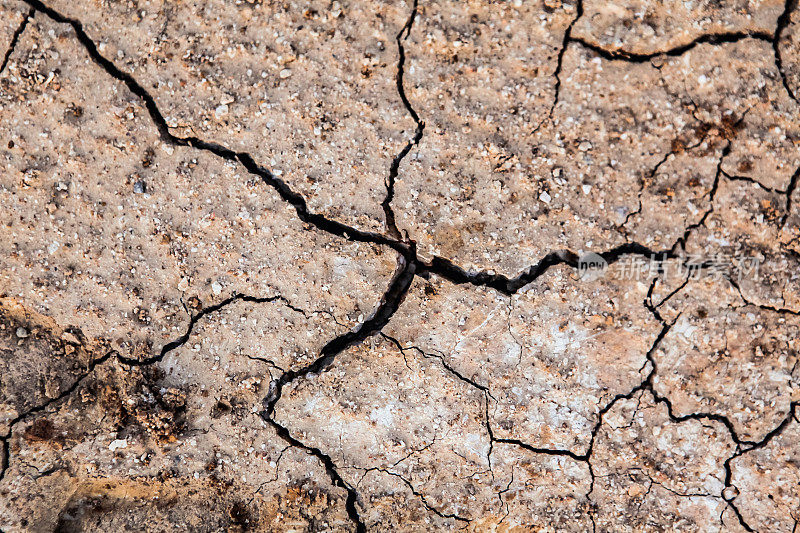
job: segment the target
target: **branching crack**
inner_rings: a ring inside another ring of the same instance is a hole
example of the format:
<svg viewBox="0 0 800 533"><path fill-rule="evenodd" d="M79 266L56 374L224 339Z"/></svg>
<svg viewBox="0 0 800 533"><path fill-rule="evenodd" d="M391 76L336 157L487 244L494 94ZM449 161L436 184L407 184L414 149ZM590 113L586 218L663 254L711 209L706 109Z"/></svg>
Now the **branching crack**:
<svg viewBox="0 0 800 533"><path fill-rule="evenodd" d="M651 286L644 304L662 326L645 356L643 380L627 392L618 394L599 409L585 452L536 447L516 438L495 436L489 414L490 390L450 366L443 356L432 355L415 346L407 347L382 331L408 293L416 276L427 277L433 273L453 283L487 287L507 295L515 294L557 265L577 267L580 257L571 250L553 251L513 278L487 271L470 272L446 258L435 256L429 263L419 259L414 241L402 237L391 206L402 161L422 139L425 126L407 97L404 86L405 45L418 12L418 0L414 0L410 16L396 36L399 57L396 78L397 89L404 106L416 125L415 134L393 160L386 181L386 195L381 205L385 214L387 235L358 229L310 211L305 198L247 153L192 136L180 137L173 134L154 97L130 74L102 55L80 21L66 16L38 0L24 0L30 9L16 30L0 67L0 73L4 70L15 47L31 18L38 10L56 22L69 25L92 60L109 75L126 86L143 104L165 143L201 150L232 163L239 164L277 192L281 199L293 207L299 219L324 232L353 241L389 247L398 253L398 267L378 306L367 320L327 343L313 362L299 369L285 369L265 358L254 358L269 364L281 373L271 383L260 416L288 445L305 451L320 460L334 485L347 491L346 509L358 532L366 531L366 526L358 511L358 492L340 474L332 458L320 449L302 442L273 417L285 387L327 369L342 352L376 334L390 341L402 352L413 349L424 357L437 359L449 373L482 393L485 404L485 423L490 442L489 467L494 443L514 445L536 454L565 457L586 464L591 477L587 498L591 500L595 479L591 459L604 417L619 401L633 398L638 393L648 391L657 403L665 405L669 419L676 423L692 420L721 423L736 445L736 451L725 462L725 489L732 489L732 461L748 452L764 447L787 427L797 414L798 401L791 402L788 416L759 441L746 440L740 437L730 419L720 414L702 412L676 415L671 400L657 392L653 383L658 369L654 354L680 316L667 323L657 309L686 285L686 281L655 306L652 301L655 279ZM726 32L701 35L689 42L666 50L645 54L638 54L618 49L610 50L572 35L573 28L584 13L583 0L577 0L576 14L565 30L554 73L555 95L549 114L550 119L559 102L565 53L570 43L578 44L609 60L645 63L658 56L678 56L702 44L717 45L755 39L771 43L783 84L792 99L797 100L787 80L779 47L779 42L798 0L787 0L774 32ZM279 301L302 313L281 296L260 297L235 294L193 315L183 335L163 346L158 354L142 359L135 359L111 351L92 361L85 372L57 396L19 415L10 421L7 434L2 436L2 481L10 464L10 440L15 424L68 397L92 374L97 366L112 358L127 366L148 366L163 360L166 355L187 343L199 319L238 301L257 303ZM684 248L693 230L703 225L712 212L721 176L761 184L750 178L729 175L722 170L723 161L731 150L732 142L728 141L722 152L709 196L709 207L698 221L689 225L670 249L658 251L633 241L599 253L610 265L628 254L666 259L679 257L678 248ZM470 523L460 515L444 513L431 505L409 480L391 470L377 469L400 480L437 516ZM785 190L764 189L786 195L786 213L781 222L783 226L792 208L792 197L800 178L798 167ZM723 491L722 496L745 530L754 531L744 519L735 502L737 496ZM675 151L669 151L649 174L651 178ZM797 311L760 305L770 311L800 315ZM640 190L639 210L627 216L624 225L642 209ZM704 494L676 494L680 496L716 496Z"/></svg>
<svg viewBox="0 0 800 533"><path fill-rule="evenodd" d="M276 301L281 301L293 310L303 313L298 308L291 306L283 296L261 297L252 296L241 294L234 294L229 297L216 304L204 308L190 318L190 322L184 334L180 337L164 345L161 349L158 354L144 359L138 359L130 358L126 356L118 355L117 358L121 363L130 366L147 366L160 361L168 354L174 350L184 345L189 339L197 322L206 316L216 312L238 301L254 303L268 303Z"/></svg>
<svg viewBox="0 0 800 533"><path fill-rule="evenodd" d="M49 407L71 396L86 379L91 376L98 366L115 356L118 356L117 352L112 350L107 352L100 357L92 360L88 365L86 371L84 372L66 388L56 396L19 414L8 422L8 432L4 435L0 435L0 441L2 441L2 468L0 471L0 482L4 479L6 473L10 465L11 458L9 441L12 435L15 426L32 415L42 412Z"/></svg>
<svg viewBox="0 0 800 533"><path fill-rule="evenodd" d="M797 102L795 95L788 82L783 65L779 44L782 33L790 23L791 15L797 6L797 0L785 0L784 9L777 21L775 30L771 32L759 31L732 31L702 34L688 42L670 48L649 53L636 53L627 51L620 48L609 49L580 37L572 37L572 31L575 24L584 14L583 0L578 0L576 17L572 20L565 31L562 43L557 56L556 68L553 75L556 81L554 86L555 90L554 100L547 118L552 119L555 108L559 102L563 64L563 58L570 43L574 43L594 52L599 56L607 60L616 60L631 63L646 63L657 57L664 56L673 57L680 56L702 44L720 45L734 43L749 39L759 40L770 44L774 51L774 59L782 80L783 85L791 98Z"/></svg>
<svg viewBox="0 0 800 533"><path fill-rule="evenodd" d="M650 392L656 402L666 405L669 420L678 423L691 420L716 422L724 426L731 439L736 445L734 454L725 460L723 465L725 474L724 480L725 486L722 492L722 496L728 507L732 509L740 525L747 531L755 531L746 521L735 503L738 491L732 484L732 461L746 453L763 447L779 434L789 425L793 418L800 402L794 401L790 403L787 416L775 427L771 430L759 441L748 440L741 437L736 430L734 424L728 417L715 413L690 413L683 415L676 415L672 403L669 398L658 393L653 385L653 380L657 371L656 361L653 357L654 349L659 340L647 354L647 359L651 366L650 372L638 389ZM680 314L670 323L666 323L658 312L657 308L682 289L687 282L673 291L655 307L652 302L652 294L657 280L653 280L644 305L667 329L662 331L664 335L678 319ZM800 315L796 312L767 306L759 306L755 304L751 304L742 296L746 303L772 311ZM736 289L741 293L735 281L729 279ZM734 495L730 495L729 489L733 489Z"/></svg>
<svg viewBox="0 0 800 533"><path fill-rule="evenodd" d="M50 406L72 395L78 388L95 370L97 366L113 358L122 364L133 367L142 367L151 365L162 360L171 352L185 345L190 338L197 322L206 316L219 311L235 302L264 303L279 301L294 311L309 316L306 312L294 306L283 296L260 297L240 294L235 294L218 303L205 308L190 318L190 322L185 331L180 337L164 345L157 355L144 359L135 359L124 356L113 350L90 362L86 371L79 376L74 382L55 397L18 415L7 423L9 428L5 435L0 435L0 441L2 441L2 454L3 466L0 472L0 482L3 478L10 463L10 455L9 440L16 425L30 416L43 411ZM248 356L248 358L260 360L278 368L273 362L262 358Z"/></svg>
<svg viewBox="0 0 800 533"><path fill-rule="evenodd" d="M390 236L398 240L402 239L400 232L396 224L396 218L391 204L394 197L396 180L398 176L401 163L415 145L419 144L422 138L425 126L424 122L420 118L407 97L404 87L405 59L406 61L404 42L408 37L418 12L418 0L414 0L412 11L406 23L396 35L396 41L399 55L396 78L397 90L405 108L416 124L416 130L413 138L409 140L402 150L392 161L388 178L386 182L387 193L382 203L386 222L386 229Z"/></svg>
<svg viewBox="0 0 800 533"><path fill-rule="evenodd" d="M251 154L234 150L218 143L204 140L194 136L180 137L173 134L154 99L132 75L123 71L99 52L97 45L85 31L81 22L66 16L38 0L23 0L33 8L43 13L56 22L70 25L75 33L77 38L94 62L115 79L121 82L136 96L143 102L163 141L174 146L184 146L207 152L227 161L242 165L249 172L258 177L266 184L274 189L283 200L291 205L301 220L325 232L357 242L362 242L388 246L403 254L410 254L410 247L404 243L380 234L360 230L310 211L305 198L266 168L258 164Z"/></svg>
<svg viewBox="0 0 800 533"><path fill-rule="evenodd" d="M557 61L553 76L555 78L554 93L554 99L549 112L548 117L544 120L552 119L554 111L559 102L561 84L562 86L561 75L563 64L563 59L567 49L572 39L571 33L574 26L583 15L584 9L583 0L578 0L576 6L576 13L575 17L570 23L565 31L561 45L557 55ZM541 123L537 128L541 127Z"/></svg>
<svg viewBox="0 0 800 533"><path fill-rule="evenodd" d="M472 521L455 513L444 513L429 503L424 494L415 489L412 483L400 474L386 469L377 469L377 470L389 475L400 479L416 497L420 499L425 507L436 515L442 518L451 519L468 524Z"/></svg>
<svg viewBox="0 0 800 533"><path fill-rule="evenodd" d="M679 153L692 150L702 145L708 136L708 132L705 132L697 142L684 148L671 148L657 163L641 181L638 193L638 208L634 211L627 214L625 220L620 226L623 230L627 229L627 225L633 217L640 215L643 208L642 199L642 195L647 184L654 179L661 167L673 156Z"/></svg>
<svg viewBox="0 0 800 533"><path fill-rule="evenodd" d="M119 69L115 64L102 55L79 21L68 17L47 6L39 0L24 0L34 9L43 13L56 22L71 25L77 38L94 62L115 79L123 83L135 95L142 100L162 139L172 145L189 147L208 152L227 161L243 165L246 170L274 189L284 201L292 205L299 219L324 232L358 242L387 246L401 254L407 263L414 266L415 275L437 274L457 284L469 283L474 285L491 287L505 294L515 293L542 275L551 267L562 264L577 266L578 255L567 249L548 253L536 264L513 278L488 272L468 272L448 259L436 256L428 263L417 257L414 242L406 242L384 235L355 228L310 211L304 198L271 172L257 163L250 153L238 152L219 144L194 137L179 137L172 134L154 99L132 75ZM654 251L636 242L630 242L598 254L611 263L627 254L675 258L674 250ZM401 97L418 126L418 137L424 126L402 90ZM405 26L398 35L398 46L408 36L416 11L416 6ZM398 68L398 79L402 88L402 69ZM582 12L582 3L579 3L579 17Z"/></svg>
<svg viewBox="0 0 800 533"><path fill-rule="evenodd" d="M714 202L719 185L722 172L722 166L725 158L730 152L732 148L732 143L728 142L723 150L722 154L718 162L713 183L711 189L708 194L709 202L709 207L703 214L699 220L691 224L686 227L682 236L677 239L670 251L673 256L678 248L685 249L686 244L693 231L703 225L707 219L714 211Z"/></svg>
<svg viewBox="0 0 800 533"><path fill-rule="evenodd" d="M398 268L385 294L372 316L352 330L329 341L322 349L318 358L308 365L297 370L288 370L272 381L268 395L263 401L263 409L260 413L261 418L287 443L304 450L318 458L325 467L333 483L347 491L347 511L358 532L366 531L366 527L358 512L357 505L358 496L355 488L346 482L338 472L332 459L319 449L305 444L293 436L289 430L274 419L275 409L285 387L312 374L318 374L330 366L341 352L373 335L378 334L396 311L408 291L415 276L416 262L407 262L401 254L398 258Z"/></svg>

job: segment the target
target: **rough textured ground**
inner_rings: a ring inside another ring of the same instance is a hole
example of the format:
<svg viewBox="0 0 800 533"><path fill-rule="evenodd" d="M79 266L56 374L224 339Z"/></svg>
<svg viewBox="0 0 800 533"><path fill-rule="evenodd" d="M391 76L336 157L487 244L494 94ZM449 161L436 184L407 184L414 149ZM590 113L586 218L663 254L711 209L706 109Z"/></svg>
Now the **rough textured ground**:
<svg viewBox="0 0 800 533"><path fill-rule="evenodd" d="M713 1L323 1L0 0L0 531L799 531L800 513L800 14L796 0ZM585 270L589 252L607 271Z"/></svg>

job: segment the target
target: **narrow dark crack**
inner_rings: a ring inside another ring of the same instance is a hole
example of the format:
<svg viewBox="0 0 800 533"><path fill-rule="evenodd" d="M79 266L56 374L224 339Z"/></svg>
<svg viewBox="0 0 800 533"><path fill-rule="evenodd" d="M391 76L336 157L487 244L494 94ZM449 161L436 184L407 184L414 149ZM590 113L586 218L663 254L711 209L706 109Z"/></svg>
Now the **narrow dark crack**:
<svg viewBox="0 0 800 533"><path fill-rule="evenodd" d="M401 163L415 145L419 144L422 138L425 126L410 102L405 91L404 86L405 60L406 60L405 49L403 42L408 38L418 11L418 0L414 0L412 11L406 23L401 29L396 36L399 57L397 67L396 82L397 90L405 108L416 124L416 130L413 138L409 140L402 150L392 161L388 178L386 182L387 193L381 204L384 212L386 223L386 229L389 235L398 240L403 239L396 223L396 217L391 205L395 194L395 186Z"/></svg>
<svg viewBox="0 0 800 533"><path fill-rule="evenodd" d="M562 86L561 76L563 65L563 59L567 49L572 39L571 34L574 26L583 15L584 9L583 0L578 0L576 6L576 14L574 18L570 23L565 31L561 45L557 55L556 67L553 74L555 79L554 92L554 99L548 115L545 120L552 119L555 109L559 103L561 84ZM537 130L541 127L541 123L537 128Z"/></svg>
<svg viewBox="0 0 800 533"><path fill-rule="evenodd" d="M758 187L768 192L773 193L786 194L786 190L782 190L770 187L763 184L758 180L749 176L738 175L726 173L723 169L722 174L723 176L730 181L737 181L742 182L749 183Z"/></svg>
<svg viewBox="0 0 800 533"><path fill-rule="evenodd" d="M646 63L657 57L664 56L674 57L682 55L701 44L717 45L735 43L748 39L760 40L771 44L773 40L773 33L759 31L753 32L739 31L703 34L688 42L668 49L647 53L637 53L629 52L619 49L610 50L581 38L573 38L569 41L580 45L592 51L607 60L619 60L631 63Z"/></svg>
<svg viewBox="0 0 800 533"><path fill-rule="evenodd" d="M651 367L650 371L643 384L643 389L648 391L653 397L655 402L665 405L670 421L679 423L691 420L716 422L723 425L734 443L740 447L754 444L754 441L746 440L739 436L732 421L726 416L715 413L709 413L701 412L682 415L676 415L671 400L657 391L652 383L657 373L657 364L653 355L656 349L652 349L646 355L647 361ZM688 279L680 286L672 291L655 306L652 301L653 293L658 280L654 279L649 289L644 304L648 310L662 325L666 330L662 330L664 336L679 318L680 314L671 322L666 322L657 309L663 305L687 285Z"/></svg>
<svg viewBox="0 0 800 533"><path fill-rule="evenodd" d="M777 68L781 77L782 83L790 98L796 102L798 101L794 92L788 82L783 63L783 59L780 50L780 40L783 32L791 22L791 17L792 13L797 7L797 0L785 0L784 9L777 21L776 29L771 43L774 51L774 57Z"/></svg>
<svg viewBox="0 0 800 533"><path fill-rule="evenodd" d="M30 20L35 14L35 8L31 7L26 14L14 32L8 48L4 56L2 63L0 63L0 75L5 69L11 56L15 49L19 39L25 30Z"/></svg>
<svg viewBox="0 0 800 533"><path fill-rule="evenodd" d="M448 364L443 355L428 353L416 346L403 346L399 340L383 332L379 332L380 336L392 343L402 353L412 350L416 352L425 358L438 360L444 369L459 380L491 396L491 393L488 387L480 384L465 376Z"/></svg>
<svg viewBox="0 0 800 533"><path fill-rule="evenodd" d="M419 259L413 242L404 242L382 234L361 230L310 211L304 198L266 168L258 164L250 153L238 152L219 144L194 137L179 137L172 134L154 99L132 75L119 69L114 63L103 56L78 20L70 18L47 6L39 0L23 0L32 8L43 13L56 22L71 25L77 38L94 62L115 79L121 82L143 102L163 141L172 145L189 147L210 153L222 159L239 164L276 191L283 200L293 206L298 218L321 231L353 241L388 246L402 255L407 263L414 266L415 275L437 274L455 283L490 287L506 294L515 293L554 266L561 264L576 265L578 257L574 252L563 250L548 253L536 264L513 278L484 271L476 272L467 271L446 258L436 256L428 263ZM669 257L674 257L673 251L653 251L638 243L630 242L598 254L610 263L627 254ZM417 132L421 136L423 123L408 101L405 92L401 90L400 94L407 109L419 126ZM402 43L410 30L416 11L416 7L398 36L398 44ZM402 88L402 69L398 69L399 88ZM579 17L583 10L582 3L578 3Z"/></svg>
<svg viewBox="0 0 800 533"><path fill-rule="evenodd" d="M785 212L781 219L780 224L782 229L785 225L786 221L791 213L793 202L793 196L800 179L800 167L798 167L791 177L790 182L784 192L786 196L785 205Z"/></svg>
<svg viewBox="0 0 800 533"><path fill-rule="evenodd" d="M490 399L495 399L489 388L465 376L448 364L443 355L431 354L416 346L403 346L399 340L382 332L381 336L389 341L403 353L411 349L424 358L438 360L445 370L459 380L482 393L484 404L484 422L490 444L487 459L491 471L491 458L495 443L518 446L532 453L553 456L560 456L586 463L588 459L588 454L580 454L572 451L552 448L537 447L515 438L496 437L492 427L489 406Z"/></svg>
<svg viewBox="0 0 800 533"><path fill-rule="evenodd" d="M732 462L738 458L750 452L764 447L774 438L782 433L795 417L795 411L800 405L799 401L794 401L790 403L789 413L778 425L765 435L762 439L747 446L738 448L724 463L725 478L724 479L725 487L723 490L723 499L727 502L728 507L732 509L739 523L746 531L751 532L756 530L748 524L735 501L739 494L739 490L733 485L732 480L733 473Z"/></svg>
<svg viewBox="0 0 800 533"><path fill-rule="evenodd" d="M121 355L116 356L121 363L130 366L147 366L160 361L168 354L174 350L184 345L189 339L197 322L206 316L216 312L236 302L240 301L254 303L267 303L277 301L281 301L291 308L296 311L304 312L296 307L291 306L287 300L281 296L263 297L252 296L236 293L218 303L204 308L196 314L191 316L189 324L185 332L178 338L164 345L161 349L158 354L144 359L136 359Z"/></svg>
<svg viewBox="0 0 800 533"><path fill-rule="evenodd" d="M714 211L714 202L722 174L722 166L725 158L730 152L732 148L732 142L729 141L724 148L718 162L712 186L708 194L709 202L709 206L700 219L686 227L682 236L677 239L670 250L671 255L676 255L676 251L679 247L685 250L685 246L693 231L703 225L707 219Z"/></svg>
<svg viewBox="0 0 800 533"><path fill-rule="evenodd" d="M763 41L771 44L775 50L775 58L785 86L790 95L794 100L794 95L789 87L785 77L778 47L778 42L782 32L788 24L791 11L798 0L786 0L786 5L784 11L779 19L775 32L755 31L756 32L736 31L702 34L688 42L674 47L649 53L638 53L630 52L620 49L609 49L581 38L571 36L575 24L584 14L583 0L578 0L576 7L576 16L570 23L565 31L561 46L558 52L555 70L553 76L555 78L554 97L547 119L552 119L554 111L560 100L560 91L562 84L563 59L569 44L574 43L594 52L599 56L607 60L617 60L632 63L646 63L657 57L664 56L673 57L682 55L699 45L704 44L718 45L734 43L747 39L754 39Z"/></svg>
<svg viewBox="0 0 800 533"><path fill-rule="evenodd" d="M515 277L509 279L506 275L492 273L484 271L478 272L468 272L446 258L434 257L430 263L423 263L421 273L434 273L456 284L469 284L490 287L504 294L509 295L516 293L545 273L552 267L559 265L566 265L574 268L578 267L580 257L574 252L567 249L549 253L537 263ZM609 265L628 255L635 255L649 257L659 257L665 259L677 257L672 250L657 251L635 242L629 242L598 253Z"/></svg>
<svg viewBox="0 0 800 533"><path fill-rule="evenodd" d="M86 371L68 387L56 396L37 406L28 410L9 421L9 431L4 435L0 435L0 441L2 441L2 454L3 466L0 472L0 481L2 481L10 462L9 440L13 432L14 426L34 414L41 412L51 405L64 399L74 393L77 389L94 371L97 366L112 358L127 366L140 367L151 365L162 360L168 354L186 344L190 338L197 322L209 314L214 313L236 302L265 303L280 301L287 307L308 317L306 312L294 306L284 296L261 297L239 294L235 294L218 303L207 307L191 317L185 332L178 338L164 345L157 355L144 359L135 359L124 356L114 350L107 352L102 356L91 361ZM270 361L260 358L254 358L271 364L276 368L280 368Z"/></svg>
<svg viewBox="0 0 800 533"><path fill-rule="evenodd" d="M650 372L639 388L650 392L656 402L666 406L669 419L673 422L679 423L690 420L717 422L724 426L731 439L736 446L734 453L723 464L725 474L724 478L725 486L722 492L722 497L728 506L734 513L740 525L747 531L755 531L744 518L740 510L735 504L735 500L738 495L738 489L732 485L732 471L731 462L737 458L750 451L761 448L778 435L791 423L800 402L796 401L790 402L787 416L775 427L766 434L761 440L755 441L744 439L737 432L733 423L728 417L715 413L691 413L676 416L671 400L657 392L653 384L653 380L657 372L656 360L653 358L654 348L647 353L647 359L651 366ZM655 307L652 302L652 294L657 280L653 280L644 304L656 318L666 327L671 327L677 320L680 314L672 323L666 324L656 308L678 293L685 284L673 291ZM800 314L789 310L778 309L768 306L759 306L750 303L742 296L746 303L772 311L793 314ZM733 489L737 495L731 496L725 496L729 489ZM733 280L728 279L738 291L738 286Z"/></svg>
<svg viewBox="0 0 800 533"><path fill-rule="evenodd" d="M346 482L339 473L331 457L318 448L306 444L293 437L287 427L281 425L273 419L262 412L261 417L267 424L275 430L279 437L291 446L302 450L317 458L323 465L333 485L345 490L347 494L346 501L346 510L350 519L355 526L358 533L362 533L366 532L366 526L358 511L357 506L358 496L355 488Z"/></svg>
<svg viewBox="0 0 800 533"><path fill-rule="evenodd" d="M800 175L800 166L791 177L786 189L779 189L766 186L756 179L748 176L732 175L728 174L723 171L723 175L731 181L737 181L750 183L768 192L781 195L785 197L785 201L784 212L779 221L778 226L781 230L784 228L792 210L793 202L792 198L795 192ZM731 278L727 278L735 287L744 301L748 304L768 310L780 313L785 313L797 315L797 311L791 309L753 303L745 297L738 284L734 282ZM789 254L798 255L794 251L788 250Z"/></svg>
<svg viewBox="0 0 800 533"><path fill-rule="evenodd" d="M648 181L652 181L662 166L668 161L670 157L680 153L690 151L702 145L708 136L708 132L705 132L697 142L693 144L680 149L672 148L664 155L650 171L645 178L641 179L639 190L637 194L638 202L638 206L637 210L627 214L625 220L620 226L624 231L631 218L641 215L643 207L642 200L642 195Z"/></svg>
<svg viewBox="0 0 800 533"><path fill-rule="evenodd" d="M766 186L757 179L749 176L735 175L722 171L722 175L731 181L736 181L750 183L768 192L785 196L784 213L780 218L779 227L783 228L788 218L791 214L793 203L793 196L797 187L798 181L800 181L800 166L793 173L786 188L782 189Z"/></svg>
<svg viewBox="0 0 800 533"><path fill-rule="evenodd" d="M355 488L343 479L331 457L318 448L306 444L294 437L289 429L274 419L275 410L285 387L327 369L341 352L378 333L402 350L411 349L381 331L402 303L416 276L438 275L454 283L488 287L507 295L514 294L557 265L578 266L579 256L570 250L550 252L538 262L513 278L485 271L471 272L442 257L435 257L428 263L418 258L414 241L403 241L391 206L401 163L422 138L425 126L404 91L405 43L418 11L417 0L406 23L396 36L399 56L396 79L397 89L406 109L416 124L415 134L392 162L386 182L387 193L382 203L388 235L358 229L310 211L305 198L266 168L258 164L251 154L195 137L179 137L172 133L155 100L134 77L103 56L78 20L67 17L38 0L24 0L31 9L15 32L0 71L5 68L16 44L32 16L39 10L54 21L71 26L78 40L94 62L141 100L164 142L172 145L190 147L240 165L275 190L282 200L292 205L299 219L324 232L353 241L389 247L398 253L398 267L379 305L366 321L327 343L313 362L300 369L283 371L270 385L260 416L289 445L308 452L321 462L334 485L342 488L347 492L346 509L358 532L366 531L366 526L358 511L358 495ZM486 412L486 428L491 442L514 445L535 453L567 457L587 464L592 479L586 498L591 498L595 480L591 459L604 417L619 401L632 398L638 393L648 391L657 403L665 405L670 420L679 423L691 420L717 422L726 428L738 450L725 462L725 488L732 488L732 461L748 452L765 446L788 426L799 404L792 401L789 415L759 442L740 438L730 420L722 415L703 412L675 415L670 399L656 392L653 382L657 369L654 353L675 323L664 321L657 308L684 287L685 283L656 305L652 303L654 281L645 304L662 326L646 355L643 370L650 366L642 381L626 393L618 394L599 410L585 453L536 447L517 438L495 437L489 418L490 389L464 376L448 365L443 357L432 356L415 347L424 357L437 357L447 371L483 393ZM797 0L787 0L774 33L758 32L732 32L701 35L688 43L667 50L646 54L606 49L571 35L574 26L584 13L583 0L578 0L576 15L565 31L555 70L555 97L549 113L551 118L559 101L564 56L570 43L575 43L593 51L605 59L644 63L658 56L678 56L701 44L725 44L753 38L771 43L775 51L775 60L787 91L796 100L786 78L779 48L780 36L788 25ZM113 357L128 366L144 366L156 363L188 341L197 322L205 316L237 301L260 303L286 299L279 296L264 298L236 294L193 315L183 335L163 346L158 354L144 359L129 358L112 351L91 362L87 371L56 397L17 416L10 423L8 433L2 437L2 480L11 462L9 441L15 424L71 395L97 366ZM628 254L666 259L678 257L677 248L683 248L692 231L703 224L713 211L720 176L732 177L722 172L722 163L732 148L729 141L720 158L709 197L711 205L698 222L689 225L670 250L656 251L636 242L627 243L598 254L610 264ZM441 517L470 522L459 515L443 513L430 505L408 480L393 472L384 472L400 478L428 509ZM786 219L792 207L792 195L800 178L800 168L793 175L786 191ZM752 532L735 503L736 497L723 497L744 528ZM765 306L760 307L778 312L798 312ZM668 159L670 152L659 162L652 174Z"/></svg>
<svg viewBox="0 0 800 533"><path fill-rule="evenodd" d="M580 462L588 462L589 456L585 454L579 454L570 450L558 449L552 448L536 447L515 438L511 438L497 437L490 433L490 438L492 442L514 445L536 454L567 457ZM487 428L491 429L489 425L487 421Z"/></svg>
<svg viewBox="0 0 800 533"><path fill-rule="evenodd" d="M71 384L54 397L19 414L8 422L8 432L4 435L0 435L0 441L2 441L2 468L0 471L0 481L3 480L10 465L11 458L9 441L12 435L15 426L32 415L42 412L50 406L63 400L73 394L77 389L89 376L93 374L97 366L118 355L117 352L112 350L107 352L100 357L92 360L88 365L86 370Z"/></svg>
<svg viewBox="0 0 800 533"><path fill-rule="evenodd" d="M730 284L734 287L739 295L746 305L783 315L800 316L800 311L794 310L794 309L778 307L770 305L756 303L747 298L743 293L739 283L728 275L726 278Z"/></svg>
<svg viewBox="0 0 800 533"><path fill-rule="evenodd" d="M430 511L441 518L451 519L468 524L472 521L455 513L444 513L429 503L424 494L415 489L412 483L400 474L384 469L376 469L388 475L389 475L400 479L416 497L420 499L425 507Z"/></svg>
<svg viewBox="0 0 800 533"><path fill-rule="evenodd" d="M84 29L80 21L66 16L38 0L24 0L29 6L43 13L56 22L70 25L75 33L77 38L94 62L113 78L121 82L136 96L143 102L163 141L172 145L189 147L210 153L222 159L242 165L249 172L258 177L266 184L275 190L282 199L293 207L299 219L325 232L354 241L388 246L403 254L409 254L409 246L392 238L377 233L360 230L310 211L305 198L266 168L258 164L250 153L234 150L218 143L204 140L194 136L180 137L173 134L154 99L132 75L123 71L100 53L97 46Z"/></svg>
<svg viewBox="0 0 800 533"><path fill-rule="evenodd" d="M598 434L603 424L603 418L619 401L631 399L640 392L647 392L651 394L655 402L666 406L668 419L672 422L679 423L691 420L716 422L721 424L726 430L735 444L738 451L743 448L752 449L759 443L743 439L738 435L732 422L727 417L714 413L691 413L684 415L676 415L670 399L656 391L654 385L654 380L657 374L657 363L653 355L681 315L679 315L671 322L666 322L658 311L658 306L662 305L678 292L680 288L673 291L658 304L654 305L652 299L657 279L654 279L648 291L644 305L662 325L661 329L657 337L646 354L646 362L643 369L649 365L649 370L643 381L626 393L617 395L599 411L597 423L593 428L585 459L589 464L592 473L591 486L587 496L591 501L595 478L591 465L591 459ZM727 499L723 497L727 504L732 506L733 510L743 527L749 531L752 531L742 517L738 509ZM730 458L723 464L726 472L726 488L730 483ZM785 420L783 426L788 425L788 420ZM777 427L772 433L780 431Z"/></svg>
<svg viewBox="0 0 800 533"><path fill-rule="evenodd" d="M380 303L370 318L349 331L329 341L322 349L318 358L308 365L297 370L288 370L272 381L268 395L263 401L263 409L260 413L261 418L286 442L315 456L325 467L333 483L347 492L346 509L358 532L366 532L366 527L358 512L357 506L358 496L356 489L345 481L338 472L331 457L318 448L305 444L293 436L288 428L282 425L274 419L276 404L280 400L285 387L312 374L318 374L330 366L341 352L373 335L378 334L397 310L408 291L415 277L416 261L407 262L403 255L398 255L398 267Z"/></svg>
<svg viewBox="0 0 800 533"><path fill-rule="evenodd" d="M791 420L797 402L792 403L789 416L760 442L744 439L738 434L732 421L726 416L716 413L695 412L684 414L676 414L671 399L655 390L654 381L657 374L657 364L654 354L681 315L668 323L661 315L658 309L688 285L688 279L661 299L657 304L653 302L653 292L658 280L654 278L643 304L662 325L658 335L645 355L645 363L641 370L650 367L642 381L625 393L617 394L598 411L597 419L591 430L588 447L583 454L566 449L536 447L517 438L497 437L494 433L489 412L489 403L491 395L490 389L463 375L447 364L443 357L429 354L417 346L404 347L399 340L384 333L380 334L402 351L413 349L423 357L438 359L446 370L462 381L483 393L485 404L485 424L490 443L488 458L491 470L491 459L494 443L499 443L517 446L532 453L566 457L576 461L586 463L590 476L590 486L587 496L591 502L591 495L594 489L595 475L591 461L599 432L603 425L605 416L618 402L631 399L636 395L643 392L649 393L656 404L663 404L666 408L668 419L674 423L681 423L693 420L701 422L716 422L723 426L738 450L751 450L762 446L786 427ZM731 501L722 497L732 508L745 529L749 527ZM731 460L727 460L725 467L727 472ZM616 255L606 254L611 259ZM621 250L615 253L622 255Z"/></svg>

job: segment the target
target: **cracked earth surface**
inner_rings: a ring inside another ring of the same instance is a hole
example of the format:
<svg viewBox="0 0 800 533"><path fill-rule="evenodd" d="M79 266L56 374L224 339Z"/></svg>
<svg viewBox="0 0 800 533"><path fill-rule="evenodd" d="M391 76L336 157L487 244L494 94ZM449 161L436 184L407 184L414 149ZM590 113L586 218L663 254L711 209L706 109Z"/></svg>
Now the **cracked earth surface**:
<svg viewBox="0 0 800 533"><path fill-rule="evenodd" d="M800 522L800 139L800 13L795 0L736 2L391 1L359 2L0 0L0 527L1 531L798 531ZM718 257L754 258L758 272L714 272ZM602 275L586 275L581 258L591 252L609 265ZM632 275L635 260L651 265Z"/></svg>

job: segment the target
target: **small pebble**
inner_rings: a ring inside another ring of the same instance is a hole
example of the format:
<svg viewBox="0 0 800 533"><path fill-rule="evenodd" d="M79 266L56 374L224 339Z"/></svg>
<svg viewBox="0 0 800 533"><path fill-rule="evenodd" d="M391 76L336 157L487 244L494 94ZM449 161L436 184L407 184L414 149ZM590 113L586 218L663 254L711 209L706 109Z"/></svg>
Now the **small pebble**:
<svg viewBox="0 0 800 533"><path fill-rule="evenodd" d="M290 69L285 69L281 70L279 75L281 79L285 79L291 76L292 72Z"/></svg>
<svg viewBox="0 0 800 533"><path fill-rule="evenodd" d="M134 192L138 194L141 194L146 192L146 184L144 181L140 180L134 183L133 188Z"/></svg>
<svg viewBox="0 0 800 533"><path fill-rule="evenodd" d="M215 110L215 116L216 118L220 118L228 114L229 108L227 104L223 104L218 106Z"/></svg>
<svg viewBox="0 0 800 533"><path fill-rule="evenodd" d="M16 336L19 338L25 338L29 336L29 333L27 329L23 327L18 327L16 330Z"/></svg>
<svg viewBox="0 0 800 533"><path fill-rule="evenodd" d="M109 450L113 452L114 451L121 448L127 448L127 441L124 439L119 439L112 441L109 445Z"/></svg>
<svg viewBox="0 0 800 533"><path fill-rule="evenodd" d="M551 200L551 196L545 191L544 191L540 194L539 199L543 202L549 204Z"/></svg>

